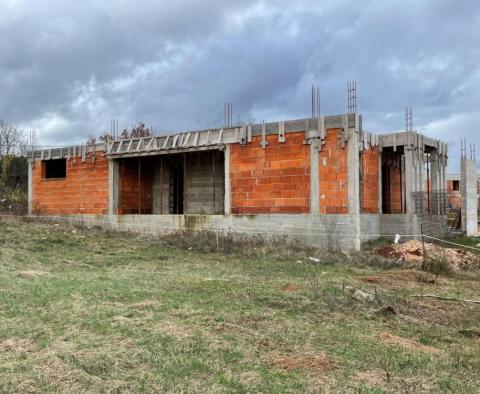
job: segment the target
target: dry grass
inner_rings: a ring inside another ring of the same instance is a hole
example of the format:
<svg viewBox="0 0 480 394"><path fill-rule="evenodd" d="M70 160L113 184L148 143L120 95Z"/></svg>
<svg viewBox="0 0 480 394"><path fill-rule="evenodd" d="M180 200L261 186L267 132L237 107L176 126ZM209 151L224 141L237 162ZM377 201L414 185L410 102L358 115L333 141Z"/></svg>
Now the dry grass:
<svg viewBox="0 0 480 394"><path fill-rule="evenodd" d="M474 277L432 275L413 270L386 269L396 264L383 258L373 261L370 253L335 254L285 245L276 247L257 241L236 243L227 238L219 240L219 245L207 234L191 239L185 234L180 237L154 240L126 234L76 229L10 220L0 224L0 392L46 393L63 392L319 392L456 392L475 393L479 385L480 353L480 306L409 297L426 291L463 298L476 298L480 292L480 282ZM352 298L348 285L373 295L373 301L365 302Z"/></svg>
<svg viewBox="0 0 480 394"><path fill-rule="evenodd" d="M406 349L424 352L427 353L439 353L440 350L431 346L421 344L415 341L397 336L386 332L382 332L377 336L384 342L393 345L397 345Z"/></svg>

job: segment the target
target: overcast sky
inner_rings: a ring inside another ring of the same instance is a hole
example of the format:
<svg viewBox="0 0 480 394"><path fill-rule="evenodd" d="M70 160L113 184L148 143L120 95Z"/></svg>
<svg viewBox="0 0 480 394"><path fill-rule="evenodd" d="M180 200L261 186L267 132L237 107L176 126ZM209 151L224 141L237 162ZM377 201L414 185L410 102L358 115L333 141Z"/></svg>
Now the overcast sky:
<svg viewBox="0 0 480 394"><path fill-rule="evenodd" d="M0 118L26 129L37 129L39 143L57 145L85 142L88 136L110 128L110 118L117 118L121 129L141 120L153 126L158 133L221 126L223 122L223 102L233 101L235 120L276 120L304 117L310 115L310 87L313 83L321 88L321 114L346 113L346 80L357 80L358 109L364 116L364 128L378 132L404 129L404 106L413 106L414 127L425 134L446 140L450 146L450 170L458 169L460 137L480 146L480 0L390 0L386 1L296 0L257 1L253 0L178 0L172 1L128 0L0 0Z"/></svg>

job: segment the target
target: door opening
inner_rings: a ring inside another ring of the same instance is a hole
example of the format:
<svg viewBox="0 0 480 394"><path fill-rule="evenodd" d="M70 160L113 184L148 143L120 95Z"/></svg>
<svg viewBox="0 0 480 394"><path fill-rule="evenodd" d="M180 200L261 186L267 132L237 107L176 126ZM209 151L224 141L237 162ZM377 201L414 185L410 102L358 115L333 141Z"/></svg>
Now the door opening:
<svg viewBox="0 0 480 394"><path fill-rule="evenodd" d="M170 171L169 200L169 208L170 214L184 214L184 169L185 171L183 160L180 156L174 160L173 159L170 167Z"/></svg>

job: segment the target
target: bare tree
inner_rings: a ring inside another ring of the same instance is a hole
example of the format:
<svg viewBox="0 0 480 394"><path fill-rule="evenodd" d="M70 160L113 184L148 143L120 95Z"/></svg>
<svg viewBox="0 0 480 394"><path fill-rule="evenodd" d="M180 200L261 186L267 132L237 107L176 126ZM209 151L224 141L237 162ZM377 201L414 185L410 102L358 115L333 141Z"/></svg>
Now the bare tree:
<svg viewBox="0 0 480 394"><path fill-rule="evenodd" d="M0 160L7 156L14 155L23 155L27 152L28 143L24 131L15 127L0 119Z"/></svg>
<svg viewBox="0 0 480 394"><path fill-rule="evenodd" d="M118 138L122 139L137 138L153 136L153 130L147 126L142 122L137 123L139 124L134 125L129 129L124 129L120 134ZM115 140L115 138L112 134L104 132L100 132L98 139L91 135L89 137L86 143L89 144L94 144L97 142L109 142Z"/></svg>

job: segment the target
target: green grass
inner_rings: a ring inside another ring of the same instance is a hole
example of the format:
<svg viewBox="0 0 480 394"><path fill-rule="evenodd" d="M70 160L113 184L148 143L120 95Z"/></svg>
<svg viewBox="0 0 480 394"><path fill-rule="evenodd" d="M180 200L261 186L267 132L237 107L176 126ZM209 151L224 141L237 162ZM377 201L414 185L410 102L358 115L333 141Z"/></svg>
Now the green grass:
<svg viewBox="0 0 480 394"><path fill-rule="evenodd" d="M478 277L439 276L433 285L427 281L367 282L359 280L363 276L388 273L386 263L366 254L330 254L290 245L265 246L262 242L234 244L228 239L220 239L221 254L208 237L148 239L129 234L103 232L93 229L87 231L59 226L2 219L0 223L0 392L352 392L371 393L396 392L478 392L480 363L480 306L472 304L450 303L430 299L412 298L412 294L432 293L465 298L478 298L480 287ZM374 302L364 302L353 299L347 286L376 294ZM389 317L376 312L385 305L392 305L397 314ZM323 261L317 264L307 259L314 254ZM392 335L393 344L383 339L386 334Z"/></svg>

